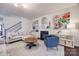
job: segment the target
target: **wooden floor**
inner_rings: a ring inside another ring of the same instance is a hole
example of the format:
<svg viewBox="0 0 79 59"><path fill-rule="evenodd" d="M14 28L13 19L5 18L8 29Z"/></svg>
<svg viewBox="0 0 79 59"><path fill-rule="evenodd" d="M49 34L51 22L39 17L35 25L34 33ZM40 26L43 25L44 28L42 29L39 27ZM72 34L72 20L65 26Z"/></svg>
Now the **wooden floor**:
<svg viewBox="0 0 79 59"><path fill-rule="evenodd" d="M74 48L66 47L65 45L64 50L65 56L79 56L79 47L77 47L75 46Z"/></svg>

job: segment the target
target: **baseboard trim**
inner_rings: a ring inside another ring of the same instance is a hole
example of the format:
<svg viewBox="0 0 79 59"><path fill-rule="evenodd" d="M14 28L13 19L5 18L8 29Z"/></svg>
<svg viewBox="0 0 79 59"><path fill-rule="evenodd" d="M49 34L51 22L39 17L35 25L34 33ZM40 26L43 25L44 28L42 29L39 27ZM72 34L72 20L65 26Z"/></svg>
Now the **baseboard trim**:
<svg viewBox="0 0 79 59"><path fill-rule="evenodd" d="M22 40L23 39L18 40L10 42L6 42L6 44L9 44L14 43L19 41L23 41Z"/></svg>

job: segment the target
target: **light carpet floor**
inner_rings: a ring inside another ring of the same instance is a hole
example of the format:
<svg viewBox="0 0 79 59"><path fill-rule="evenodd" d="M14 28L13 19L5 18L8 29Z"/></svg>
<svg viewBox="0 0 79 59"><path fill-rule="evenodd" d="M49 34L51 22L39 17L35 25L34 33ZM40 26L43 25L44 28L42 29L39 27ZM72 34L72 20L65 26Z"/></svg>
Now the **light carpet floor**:
<svg viewBox="0 0 79 59"><path fill-rule="evenodd" d="M45 46L43 41L39 40L38 41L38 46L31 49L29 49L26 47L26 43L25 43L22 41L20 41L13 43L5 45L5 44L0 45L0 55L7 56L64 56L64 47L59 45L58 48L58 52L56 48L51 49L47 50L46 46Z"/></svg>

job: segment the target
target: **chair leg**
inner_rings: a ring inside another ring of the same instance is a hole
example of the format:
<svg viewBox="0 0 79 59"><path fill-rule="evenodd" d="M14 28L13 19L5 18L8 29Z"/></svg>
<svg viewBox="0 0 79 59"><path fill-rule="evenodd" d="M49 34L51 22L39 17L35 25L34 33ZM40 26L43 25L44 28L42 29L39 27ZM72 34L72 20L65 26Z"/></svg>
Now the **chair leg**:
<svg viewBox="0 0 79 59"><path fill-rule="evenodd" d="M53 49L53 47L51 48L47 48L47 51L51 49ZM58 51L58 47L56 47L57 52Z"/></svg>
<svg viewBox="0 0 79 59"><path fill-rule="evenodd" d="M33 48L32 47L32 45L30 44L25 45L28 46L29 49Z"/></svg>
<svg viewBox="0 0 79 59"><path fill-rule="evenodd" d="M32 45L28 45L30 46L27 48L31 49L32 47Z"/></svg>
<svg viewBox="0 0 79 59"><path fill-rule="evenodd" d="M48 51L48 48L45 49Z"/></svg>
<svg viewBox="0 0 79 59"><path fill-rule="evenodd" d="M47 52L49 49L50 48L47 48Z"/></svg>
<svg viewBox="0 0 79 59"><path fill-rule="evenodd" d="M56 47L56 48L58 52L58 47Z"/></svg>

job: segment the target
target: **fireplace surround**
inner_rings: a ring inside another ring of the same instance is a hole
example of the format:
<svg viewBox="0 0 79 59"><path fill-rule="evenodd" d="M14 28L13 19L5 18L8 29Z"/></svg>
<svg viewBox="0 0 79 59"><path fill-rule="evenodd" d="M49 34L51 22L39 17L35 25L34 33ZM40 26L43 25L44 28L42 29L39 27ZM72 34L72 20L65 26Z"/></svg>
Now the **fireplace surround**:
<svg viewBox="0 0 79 59"><path fill-rule="evenodd" d="M49 31L40 31L40 39L43 40L44 40L45 35L48 35L49 33Z"/></svg>

